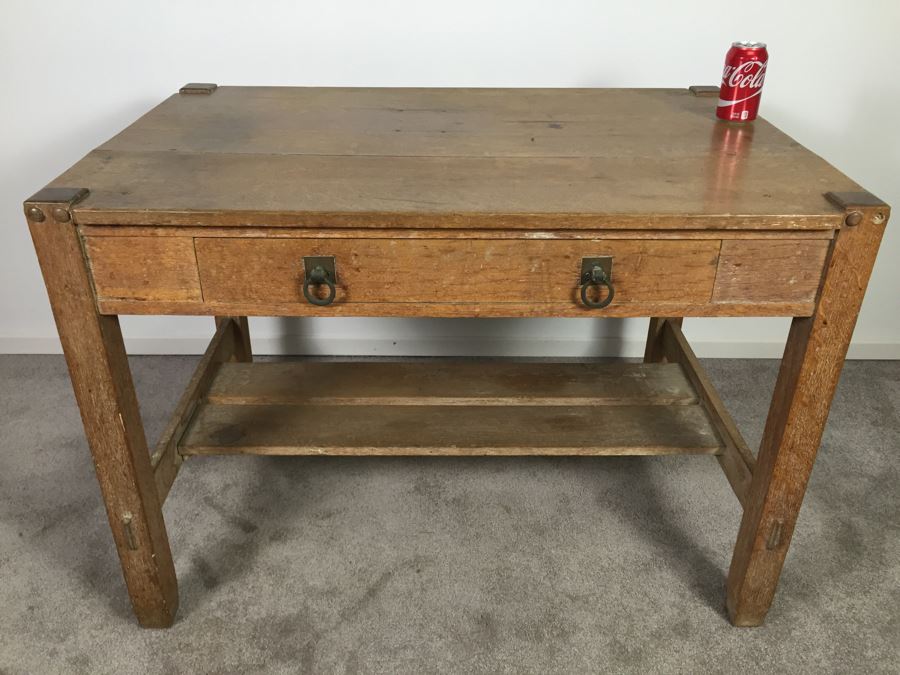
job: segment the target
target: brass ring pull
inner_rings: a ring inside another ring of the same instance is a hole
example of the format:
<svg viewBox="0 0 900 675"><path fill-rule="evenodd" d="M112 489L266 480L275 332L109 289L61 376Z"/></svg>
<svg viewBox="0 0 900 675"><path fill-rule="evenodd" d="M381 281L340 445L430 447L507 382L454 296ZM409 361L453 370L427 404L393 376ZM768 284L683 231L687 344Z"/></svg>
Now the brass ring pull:
<svg viewBox="0 0 900 675"><path fill-rule="evenodd" d="M303 285L303 292L306 299L312 304L319 306L325 306L329 305L334 301L336 294L336 288L334 283L325 269L321 266L315 266L309 273ZM324 284L328 286L329 292L325 298L320 298L310 291L310 287L320 285Z"/></svg>
<svg viewBox="0 0 900 675"><path fill-rule="evenodd" d="M605 271L599 265L595 265L588 271L583 274L581 281L581 299L584 305L590 308L597 309L601 309L609 305L613 300L615 293L614 287ZM588 296L588 289L593 286L599 288L604 285L608 291L606 297L599 300L591 300Z"/></svg>

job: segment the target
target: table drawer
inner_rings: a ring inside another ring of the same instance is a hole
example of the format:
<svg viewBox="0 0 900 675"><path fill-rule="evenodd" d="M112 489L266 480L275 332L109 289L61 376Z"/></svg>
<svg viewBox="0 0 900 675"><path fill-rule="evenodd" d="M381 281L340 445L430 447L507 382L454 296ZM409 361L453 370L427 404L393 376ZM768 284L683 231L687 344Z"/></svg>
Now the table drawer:
<svg viewBox="0 0 900 675"><path fill-rule="evenodd" d="M579 282L583 257L611 256L616 305L632 303L708 303L713 289L720 241L643 240L333 239L197 238L195 244L204 301L215 303L309 304L303 293L305 256L334 256L337 279L334 306L377 303L438 304L509 303L561 308L581 307Z"/></svg>
<svg viewBox="0 0 900 675"><path fill-rule="evenodd" d="M104 228L83 238L100 310L110 314L170 314L356 316L806 316L812 312L831 240L792 236L755 238L724 232L722 238L639 237L595 238L546 232L530 237L428 236L398 231L386 236L338 236L334 231L322 234L307 231L205 236L187 231L131 230L123 234ZM582 258L610 256L615 299L603 309L584 307L580 297ZM334 258L337 279L334 302L327 306L312 305L303 294L304 257Z"/></svg>

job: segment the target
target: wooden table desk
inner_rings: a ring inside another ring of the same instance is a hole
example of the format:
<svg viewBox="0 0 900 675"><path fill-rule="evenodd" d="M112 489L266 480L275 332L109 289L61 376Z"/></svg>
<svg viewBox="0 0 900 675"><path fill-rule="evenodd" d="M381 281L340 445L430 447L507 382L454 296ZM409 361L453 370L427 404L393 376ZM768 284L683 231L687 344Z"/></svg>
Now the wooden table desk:
<svg viewBox="0 0 900 675"><path fill-rule="evenodd" d="M25 202L25 211L55 316L134 610L142 626L171 626L178 603L176 578L161 508L184 457L197 454L578 455L693 453L715 455L743 508L725 595L735 625L759 625L770 606L890 207L762 119L740 125L715 121L716 89L650 90L353 89L220 87L191 83L95 151ZM252 363L246 316L652 317L643 365ZM794 317L758 456L751 453L680 331L683 316ZM216 333L155 452L149 453L118 322L118 314L215 315Z"/></svg>

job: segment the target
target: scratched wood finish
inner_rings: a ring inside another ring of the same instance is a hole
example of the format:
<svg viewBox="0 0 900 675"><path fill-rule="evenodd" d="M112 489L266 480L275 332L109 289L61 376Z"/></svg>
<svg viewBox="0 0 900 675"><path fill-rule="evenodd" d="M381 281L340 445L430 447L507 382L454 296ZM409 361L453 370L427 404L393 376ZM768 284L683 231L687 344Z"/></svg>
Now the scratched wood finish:
<svg viewBox="0 0 900 675"><path fill-rule="evenodd" d="M707 151L714 128L717 134L752 141L753 152L786 153L788 157L807 157L809 153L790 145L788 137L768 123L741 126L705 124L714 120L715 100L699 100L686 89L576 89L260 87L219 87L211 97L194 97L174 95L100 147L104 150L167 151L315 155L472 157L490 156L561 157L631 156L665 133L665 142L651 148L655 156L681 158ZM699 149L693 132L706 132ZM234 133L240 123L242 134ZM204 134L192 133L200 127Z"/></svg>
<svg viewBox="0 0 900 675"><path fill-rule="evenodd" d="M579 455L630 454L716 454L723 448L696 394L678 364L665 365L584 363L552 364L493 361L464 363L322 363L290 362L221 365L178 448L181 454L223 454L506 455L555 454Z"/></svg>
<svg viewBox="0 0 900 675"><path fill-rule="evenodd" d="M171 283L171 263L156 265L149 258L133 272L142 297L115 297L129 269L123 262L113 265L120 272L114 285L101 278L97 286L98 305L105 314L193 314L335 316L632 316L665 315L696 316L807 316L812 312L814 298L795 282L821 275L821 259L808 253L827 246L828 239L800 240L776 259L760 268L751 255L732 254L731 273L725 274L717 263L720 247L735 242L710 239L678 239L556 238L552 232L543 238L463 238L389 237L400 230L390 230L375 238L286 238L274 236L197 237L193 246L186 246L176 237L148 237L151 241L175 239L183 257L179 270L199 262L198 287L202 287L203 299L180 301L165 298ZM581 257L613 255L614 304L600 311L583 306L577 293ZM309 255L336 256L338 287L335 303L323 308L309 304L302 295L303 257ZM137 237L124 237L129 246L113 246L104 242L120 238L90 235L88 248L116 252L116 261L124 260ZM171 259L174 247L150 246ZM755 256L756 240L741 240ZM111 264L100 258L92 264L99 270ZM760 284L770 288L772 300L759 292ZM151 296L150 288L158 289L159 298ZM189 286L193 275L184 275Z"/></svg>
<svg viewBox="0 0 900 675"><path fill-rule="evenodd" d="M819 287L830 242L823 240L762 241L752 240L729 241L722 242L712 302L798 301L813 301Z"/></svg>
<svg viewBox="0 0 900 675"><path fill-rule="evenodd" d="M86 237L84 240L96 291L98 297L137 300L187 302L203 300L192 238L188 237L167 238L153 237Z"/></svg>
<svg viewBox="0 0 900 675"><path fill-rule="evenodd" d="M48 218L43 222L29 221L29 226L48 293L105 504L110 525L134 611L140 623L147 627L166 627L172 624L178 604L177 581L139 410L117 317L97 315L90 280L80 241L72 224L56 222ZM31 202L48 214L60 204Z"/></svg>
<svg viewBox="0 0 900 675"><path fill-rule="evenodd" d="M83 225L78 227L82 235L89 237L198 237L214 238L239 237L306 239L491 239L558 239L562 240L577 239L603 240L608 239L672 239L679 240L702 239L712 240L729 239L780 240L833 239L834 230L640 230L616 229L607 233L596 230L573 229L551 230L529 229L458 229L372 228L341 228L329 230L310 228L282 227L250 227L182 226L178 227L126 225L111 227L103 225Z"/></svg>
<svg viewBox="0 0 900 675"><path fill-rule="evenodd" d="M100 305L110 301L161 302L182 303L229 304L306 304L300 287L304 255L336 255L339 269L339 287L336 305L367 303L478 303L538 304L561 301L580 314L591 311L578 305L577 282L581 256L613 254L617 304L677 302L694 305L738 303L759 304L758 314L764 315L773 302L807 307L796 313L775 310L776 314L801 315L810 313L829 244L827 238L783 241L758 240L672 239L555 238L558 233L545 233L545 238L449 238L388 236L401 230L390 230L375 238L287 238L275 236L203 237L129 236L86 236L85 241ZM397 283L402 279L417 279L415 284ZM124 308L120 313L145 313ZM720 314L714 306L705 314ZM324 314L341 311L332 306Z"/></svg>
<svg viewBox="0 0 900 675"><path fill-rule="evenodd" d="M653 365L614 363L580 363L434 362L395 363L391 362L298 362L227 363L220 367L206 394L206 399L214 404L307 405L419 405L423 406L476 405L584 406L589 405L689 405L698 403L697 395L678 364Z"/></svg>
<svg viewBox="0 0 900 675"><path fill-rule="evenodd" d="M206 404L201 407L178 449L183 454L341 455L513 455L614 455L715 454L721 451L720 443L701 406L411 406L395 405L373 406L313 405L228 405Z"/></svg>
<svg viewBox="0 0 900 675"><path fill-rule="evenodd" d="M762 623L772 601L825 425L832 400L889 213L889 208L882 204L871 206L872 195L855 195L862 204L853 204L854 195L841 196L847 203L847 213L857 211L863 216L860 225L843 227L835 239L814 316L793 320L767 420L727 580L727 607L734 625L754 626Z"/></svg>
<svg viewBox="0 0 900 675"><path fill-rule="evenodd" d="M822 185L841 190L859 190L855 183L762 119L742 127L715 121L713 99L695 96L686 89L529 89L350 89L219 87L210 95L174 95L58 178L52 185L87 185L92 193L74 209L79 224L248 226L483 228L770 229L835 229L842 214L821 197Z"/></svg>
<svg viewBox="0 0 900 675"><path fill-rule="evenodd" d="M302 294L303 256L334 256L337 269L337 294L334 305L358 303L512 303L572 305L576 303L583 257L612 255L616 303L645 302L672 302L707 303L713 288L719 244L714 241L672 241L610 240L598 241L512 240L351 240L205 239L195 240L204 301L224 303L308 303Z"/></svg>
<svg viewBox="0 0 900 675"><path fill-rule="evenodd" d="M335 303L326 307L319 307L294 301L277 303L265 302L236 303L228 302L181 303L98 298L97 304L101 313L112 315L243 315L247 316L356 317L431 317L438 318L461 317L484 318L493 317L520 318L541 317L581 318L643 317L673 314L685 317L808 317L813 311L815 302L735 303L635 302L629 303L614 303L600 310L585 307L575 298L574 293L569 303L499 302L435 302L425 303L407 302Z"/></svg>

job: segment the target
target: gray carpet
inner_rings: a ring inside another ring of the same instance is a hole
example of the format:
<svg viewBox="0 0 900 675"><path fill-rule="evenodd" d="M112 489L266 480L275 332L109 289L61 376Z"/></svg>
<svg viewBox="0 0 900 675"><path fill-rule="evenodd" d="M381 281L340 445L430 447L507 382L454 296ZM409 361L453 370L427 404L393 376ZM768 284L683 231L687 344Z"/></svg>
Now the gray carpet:
<svg viewBox="0 0 900 675"><path fill-rule="evenodd" d="M168 631L140 630L132 617L62 358L53 356L0 356L0 673L314 672L318 673L549 672L835 672L900 672L900 494L897 457L900 438L900 362L851 362L845 371L775 603L764 628L734 629L723 615L723 584L741 511L717 463L709 457L661 458L199 458L187 461L164 508L180 583L181 606L176 626ZM704 362L752 446L758 442L777 365L770 361L713 360ZM138 357L132 361L149 437L156 439L194 365L189 357Z"/></svg>

